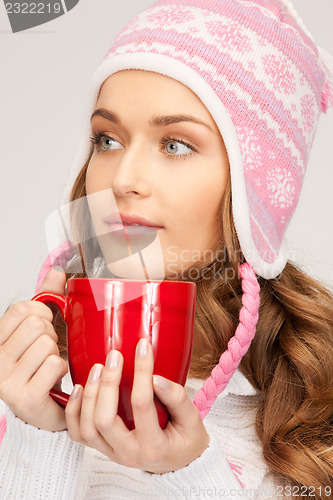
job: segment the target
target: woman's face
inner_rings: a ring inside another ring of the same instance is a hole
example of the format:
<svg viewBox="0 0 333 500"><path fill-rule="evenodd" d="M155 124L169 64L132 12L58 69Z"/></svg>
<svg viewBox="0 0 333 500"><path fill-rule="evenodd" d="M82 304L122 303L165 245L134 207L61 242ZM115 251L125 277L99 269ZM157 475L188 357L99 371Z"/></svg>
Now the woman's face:
<svg viewBox="0 0 333 500"><path fill-rule="evenodd" d="M229 172L229 163L223 140L213 119L198 97L186 86L164 75L140 70L126 70L114 74L107 79L102 86L91 122L94 150L87 170L86 185L88 199L101 201L89 203L93 223L100 242L105 257L105 241L116 243L120 259L135 253L134 247L141 244L141 249L148 245L157 235L163 259L165 277L171 277L191 266L204 255L204 251L212 249L220 238L221 229L218 225L218 218ZM98 192L113 193L119 213L117 222L102 202L103 196L88 196ZM135 220L136 216L147 219L154 227L145 225ZM111 262L117 259L108 256L109 269L119 276ZM139 278L138 274L124 277ZM126 214L135 217L126 220Z"/></svg>

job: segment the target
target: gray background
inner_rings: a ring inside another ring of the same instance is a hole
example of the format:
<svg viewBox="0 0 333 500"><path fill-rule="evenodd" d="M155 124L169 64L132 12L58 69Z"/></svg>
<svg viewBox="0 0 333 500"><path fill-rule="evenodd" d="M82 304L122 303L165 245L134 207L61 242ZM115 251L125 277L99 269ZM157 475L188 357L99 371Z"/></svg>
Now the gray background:
<svg viewBox="0 0 333 500"><path fill-rule="evenodd" d="M152 4L153 0L80 0L79 4L67 14L48 23L24 32L12 34L4 5L0 2L0 59L1 63L0 122L0 214L1 228L0 273L1 277L0 298L0 315L10 303L27 299L33 295L38 271L47 253L44 231L44 220L59 205L69 169L78 143L83 107L90 79L120 28L137 13ZM331 191L333 184L332 138L333 110L327 115L322 115L309 165L301 200L287 234L289 244L295 259L307 271L333 287L333 242L332 225L333 197ZM294 5L317 42L333 54L333 39L332 30L333 0L294 0Z"/></svg>

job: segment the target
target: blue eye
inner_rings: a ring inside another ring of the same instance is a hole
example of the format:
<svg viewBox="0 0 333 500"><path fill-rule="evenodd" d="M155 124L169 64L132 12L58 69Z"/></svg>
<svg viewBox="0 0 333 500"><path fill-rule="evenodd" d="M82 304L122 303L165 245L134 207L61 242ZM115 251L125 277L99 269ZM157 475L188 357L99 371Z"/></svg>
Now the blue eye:
<svg viewBox="0 0 333 500"><path fill-rule="evenodd" d="M193 155L196 151L196 150L192 145L188 144L181 139L177 139L173 137L168 136L161 139L160 144L163 147L163 151L166 153L168 158L173 159L185 159L188 157ZM119 142L105 134L100 131L94 131L90 139L96 153L105 153L109 151L124 149L124 148Z"/></svg>
<svg viewBox="0 0 333 500"><path fill-rule="evenodd" d="M107 150L115 149L119 149L121 148L117 147L116 146L117 143L119 145L118 141L116 141L113 139L106 136L104 136L101 141L101 146L102 144L103 149Z"/></svg>
<svg viewBox="0 0 333 500"><path fill-rule="evenodd" d="M169 157L175 159L185 159L190 156L196 151L194 147L186 143L182 140L170 137L166 137L161 139L160 143L163 148L166 152Z"/></svg>
<svg viewBox="0 0 333 500"><path fill-rule="evenodd" d="M123 147L119 142L112 138L100 132L93 132L91 137L90 140L97 152L105 152L115 150L123 149Z"/></svg>
<svg viewBox="0 0 333 500"><path fill-rule="evenodd" d="M192 149L188 146L184 144L177 141L171 141L166 144L166 149L167 153L172 155L181 154L185 154L192 151Z"/></svg>

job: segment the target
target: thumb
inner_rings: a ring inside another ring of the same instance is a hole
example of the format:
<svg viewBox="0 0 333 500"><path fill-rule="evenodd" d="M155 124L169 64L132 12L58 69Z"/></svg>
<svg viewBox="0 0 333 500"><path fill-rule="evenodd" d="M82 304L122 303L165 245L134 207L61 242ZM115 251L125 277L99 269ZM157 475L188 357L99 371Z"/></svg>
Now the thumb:
<svg viewBox="0 0 333 500"><path fill-rule="evenodd" d="M153 374L153 388L156 395L161 402L166 406L174 425L178 425L185 428L192 418L197 418L198 411L191 401L186 392L185 388L181 385L173 382L161 376Z"/></svg>
<svg viewBox="0 0 333 500"><path fill-rule="evenodd" d="M59 267L60 266L55 266L48 271L39 289L38 293L47 292L51 292L60 294L64 295L65 291L66 279L66 275L63 268Z"/></svg>

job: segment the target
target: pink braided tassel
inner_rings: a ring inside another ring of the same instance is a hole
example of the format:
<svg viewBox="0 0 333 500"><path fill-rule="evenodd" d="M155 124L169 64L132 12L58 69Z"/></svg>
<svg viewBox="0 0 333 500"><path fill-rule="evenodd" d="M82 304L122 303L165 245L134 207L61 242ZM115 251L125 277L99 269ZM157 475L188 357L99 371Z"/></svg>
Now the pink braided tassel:
<svg viewBox="0 0 333 500"><path fill-rule="evenodd" d="M322 110L324 113L328 113L327 112L330 107L333 108L333 85L331 82L327 81L324 86L322 96Z"/></svg>
<svg viewBox="0 0 333 500"><path fill-rule="evenodd" d="M240 312L240 322L233 337L229 340L227 350L223 352L218 363L212 371L210 376L205 382L202 388L196 394L193 402L200 412L201 418L204 419L217 397L225 388L249 348L256 331L256 327L259 315L260 293L260 287L254 271L250 265L246 262L240 266L239 270L242 281L242 287L243 293L242 300L243 306Z"/></svg>
<svg viewBox="0 0 333 500"><path fill-rule="evenodd" d="M0 445L6 432L7 425L6 416L4 415L3 414L0 418Z"/></svg>
<svg viewBox="0 0 333 500"><path fill-rule="evenodd" d="M321 108L324 113L327 113L329 107L333 108L333 56L324 49L322 47L318 47L319 60L326 74L326 81L323 88Z"/></svg>

